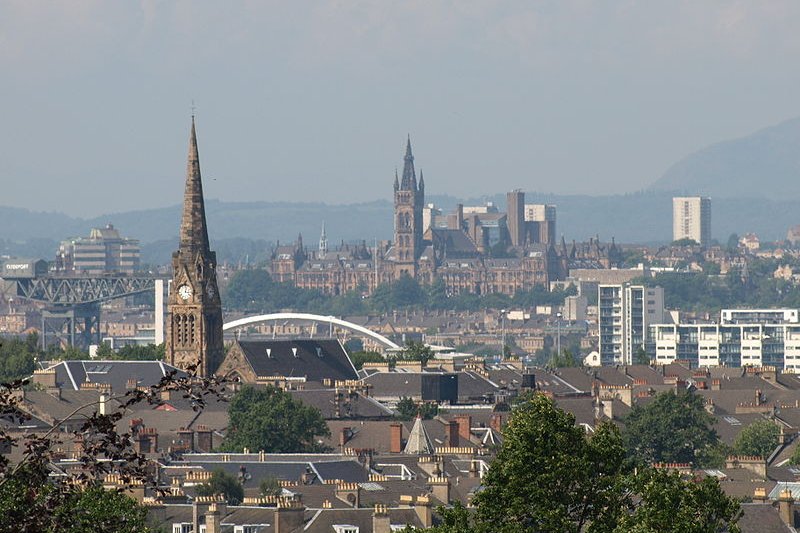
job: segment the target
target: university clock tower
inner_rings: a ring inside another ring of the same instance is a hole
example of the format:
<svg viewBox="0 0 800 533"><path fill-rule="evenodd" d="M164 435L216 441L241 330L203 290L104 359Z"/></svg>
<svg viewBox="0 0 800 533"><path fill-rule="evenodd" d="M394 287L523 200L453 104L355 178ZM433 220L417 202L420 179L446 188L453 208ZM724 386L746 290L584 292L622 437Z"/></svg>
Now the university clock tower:
<svg viewBox="0 0 800 533"><path fill-rule="evenodd" d="M197 375L203 377L213 375L223 358L222 318L221 305L216 276L216 253L210 250L206 221L194 117L192 118L183 209L180 231L180 247L173 255L173 280L169 291L168 304L167 334L165 348L166 362L176 367L184 369L193 364L199 363Z"/></svg>

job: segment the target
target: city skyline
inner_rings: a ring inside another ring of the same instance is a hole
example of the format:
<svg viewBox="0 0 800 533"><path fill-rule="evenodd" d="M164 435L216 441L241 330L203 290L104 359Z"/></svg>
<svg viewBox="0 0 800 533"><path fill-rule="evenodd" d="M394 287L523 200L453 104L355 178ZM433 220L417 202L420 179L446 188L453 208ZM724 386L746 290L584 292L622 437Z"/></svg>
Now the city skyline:
<svg viewBox="0 0 800 533"><path fill-rule="evenodd" d="M597 194L636 191L651 185L677 160L712 143L746 134L800 114L792 92L800 75L783 65L800 47L800 40L790 22L800 8L789 1L753 6L720 2L689 4L630 4L612 9L598 2L484 4L406 3L390 7L380 4L247 5L225 11L209 3L177 4L54 4L46 6L11 2L0 7L3 48L0 64L8 76L0 95L9 105L0 132L0 177L15 186L4 195L4 205L87 216L169 204L181 188L180 127L195 100L199 127L215 150L207 153L208 199L300 200L340 203L390 198L385 185L409 132L435 195L454 189L457 184L474 196L520 188L529 191Z"/></svg>

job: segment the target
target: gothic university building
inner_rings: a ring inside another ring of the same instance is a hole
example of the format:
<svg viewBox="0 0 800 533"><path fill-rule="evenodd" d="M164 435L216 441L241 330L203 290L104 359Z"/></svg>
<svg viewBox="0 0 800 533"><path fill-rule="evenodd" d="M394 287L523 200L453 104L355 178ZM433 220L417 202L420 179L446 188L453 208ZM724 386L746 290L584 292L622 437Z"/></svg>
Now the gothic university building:
<svg viewBox="0 0 800 533"><path fill-rule="evenodd" d="M329 250L324 229L318 250L309 250L305 247L301 235L293 244L277 246L272 255L271 274L274 280L335 295L353 291L369 294L380 284L389 283L407 274L425 285L441 278L449 294L474 293L478 294L499 293L511 295L520 290L528 290L537 285L548 287L550 282L566 278L569 268L608 268L616 265L620 258L620 251L613 242L606 246L593 239L586 243L567 245L562 236L560 244L555 242L555 206L525 205L524 193L516 190L508 194L508 213L499 213L495 207L467 208L459 204L453 213L445 216L435 214L435 207L424 205L425 184L421 171L417 180L410 139L407 143L402 175L394 177L394 237L392 242L349 244L343 244L339 249Z"/></svg>
<svg viewBox="0 0 800 533"><path fill-rule="evenodd" d="M192 118L182 218L181 220L179 249L173 253L173 278L168 297L168 309L167 332L165 343L166 362L181 369L197 364L197 374L202 377L212 375L220 365L224 356L221 305L216 276L216 253L210 250L206 221L194 116Z"/></svg>

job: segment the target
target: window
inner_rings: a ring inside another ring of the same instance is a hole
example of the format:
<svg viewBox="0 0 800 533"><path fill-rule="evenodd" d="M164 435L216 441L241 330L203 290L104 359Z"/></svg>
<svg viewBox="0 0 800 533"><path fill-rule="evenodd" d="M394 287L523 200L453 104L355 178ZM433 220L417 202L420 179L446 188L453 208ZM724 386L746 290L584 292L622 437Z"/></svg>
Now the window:
<svg viewBox="0 0 800 533"><path fill-rule="evenodd" d="M192 533L192 523L173 523L172 529L172 533Z"/></svg>
<svg viewBox="0 0 800 533"><path fill-rule="evenodd" d="M352 525L333 525L335 533L359 533L359 527Z"/></svg>

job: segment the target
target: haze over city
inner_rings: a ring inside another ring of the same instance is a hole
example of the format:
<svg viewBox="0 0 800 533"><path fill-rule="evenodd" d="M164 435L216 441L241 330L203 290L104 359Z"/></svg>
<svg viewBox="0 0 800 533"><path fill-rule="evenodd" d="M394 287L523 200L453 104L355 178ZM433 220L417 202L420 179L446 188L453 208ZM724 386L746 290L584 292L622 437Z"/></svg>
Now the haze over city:
<svg viewBox="0 0 800 533"><path fill-rule="evenodd" d="M593 194L623 193L647 188L680 158L715 142L742 136L800 114L796 93L800 71L790 67L800 51L797 2L434 2L272 2L268 3L158 2L6 2L0 4L0 98L4 103L0 134L0 178L6 186L1 204L82 216L175 204L183 188L186 124L195 102L207 198L224 200L315 201L343 203L389 198L391 180L409 132L431 195L455 191L471 197L521 188L529 191Z"/></svg>

